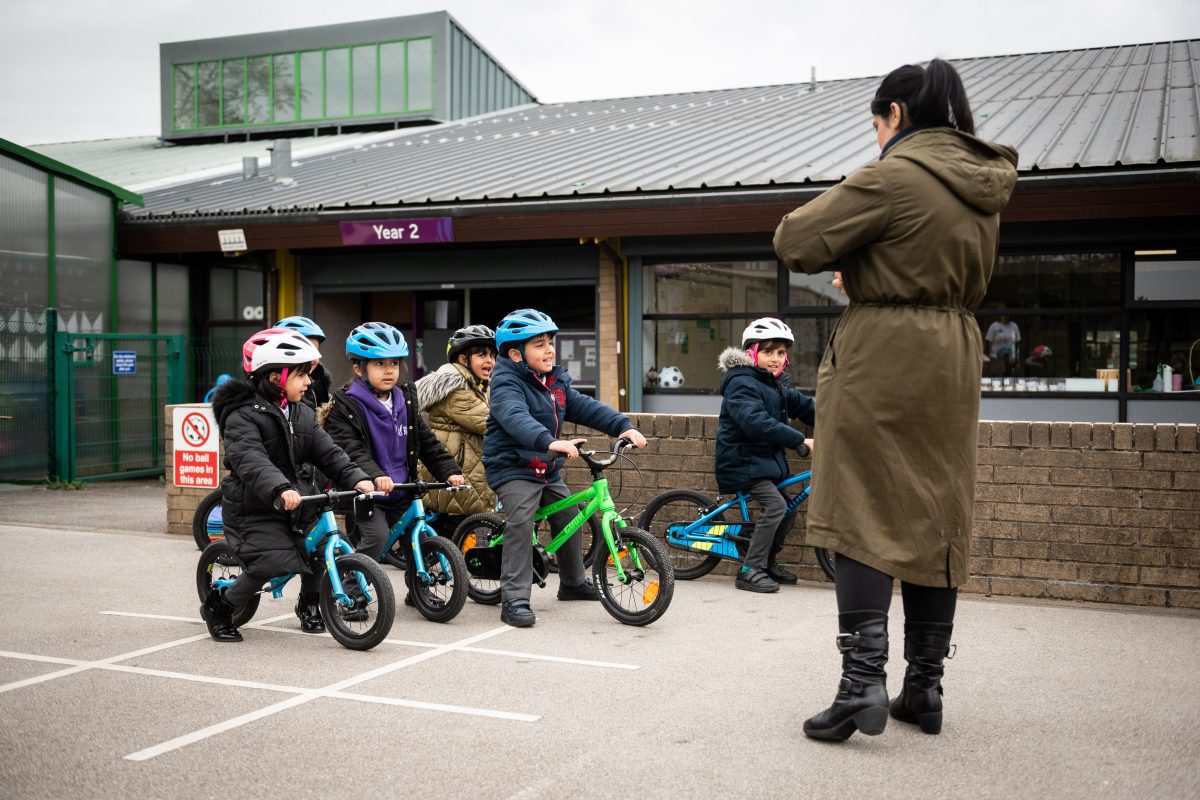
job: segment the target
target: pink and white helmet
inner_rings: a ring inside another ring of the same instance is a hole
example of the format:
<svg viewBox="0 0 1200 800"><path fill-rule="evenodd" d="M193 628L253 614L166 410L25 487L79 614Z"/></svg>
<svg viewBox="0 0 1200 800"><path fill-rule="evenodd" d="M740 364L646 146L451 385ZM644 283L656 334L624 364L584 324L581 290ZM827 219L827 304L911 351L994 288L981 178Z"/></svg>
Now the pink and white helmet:
<svg viewBox="0 0 1200 800"><path fill-rule="evenodd" d="M244 371L251 374L268 365L297 365L321 359L320 352L301 334L294 330L283 328L271 328L253 334L244 344L242 350Z"/></svg>

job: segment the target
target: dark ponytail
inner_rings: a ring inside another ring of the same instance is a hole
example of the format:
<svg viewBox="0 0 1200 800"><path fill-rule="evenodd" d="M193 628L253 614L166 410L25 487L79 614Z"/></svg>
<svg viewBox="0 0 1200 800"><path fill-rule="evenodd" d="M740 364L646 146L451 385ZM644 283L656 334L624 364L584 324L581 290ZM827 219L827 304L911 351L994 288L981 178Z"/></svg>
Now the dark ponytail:
<svg viewBox="0 0 1200 800"><path fill-rule="evenodd" d="M871 114L887 117L892 102L900 104L912 125L922 127L950 127L972 135L976 132L973 117L961 78L952 65L940 59L934 59L925 67L906 65L895 69L883 79L870 106Z"/></svg>

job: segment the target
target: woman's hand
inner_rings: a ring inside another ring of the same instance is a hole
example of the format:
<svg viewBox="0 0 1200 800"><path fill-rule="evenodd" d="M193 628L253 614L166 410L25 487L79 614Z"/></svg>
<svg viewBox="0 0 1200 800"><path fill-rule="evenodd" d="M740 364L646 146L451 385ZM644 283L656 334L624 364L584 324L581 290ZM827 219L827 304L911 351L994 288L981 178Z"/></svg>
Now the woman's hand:
<svg viewBox="0 0 1200 800"><path fill-rule="evenodd" d="M283 503L284 509L288 511L293 510L301 504L301 495L295 490L290 489L285 491L279 496Z"/></svg>
<svg viewBox="0 0 1200 800"><path fill-rule="evenodd" d="M831 283L833 287L839 289L840 294L844 296L847 294L844 286L844 282L841 271L834 271L834 277Z"/></svg>
<svg viewBox="0 0 1200 800"><path fill-rule="evenodd" d="M355 484L354 488L358 491L365 494L374 491L376 487L370 480L363 480ZM388 480L389 484L391 483L390 477ZM378 484L378 478L376 482Z"/></svg>
<svg viewBox="0 0 1200 800"><path fill-rule="evenodd" d="M579 456L578 446L586 442L586 438L579 438L570 440L555 440L548 446L548 450L565 454L568 460Z"/></svg>
<svg viewBox="0 0 1200 800"><path fill-rule="evenodd" d="M449 477L446 482L453 486L461 486L466 484L466 478L461 474L457 474Z"/></svg>
<svg viewBox="0 0 1200 800"><path fill-rule="evenodd" d="M641 433L635 429L630 429L621 433L618 438L626 440L636 447L641 448L646 446L647 442L646 438Z"/></svg>
<svg viewBox="0 0 1200 800"><path fill-rule="evenodd" d="M392 492L394 488L394 481L388 476L384 475L374 479L374 490L386 493Z"/></svg>

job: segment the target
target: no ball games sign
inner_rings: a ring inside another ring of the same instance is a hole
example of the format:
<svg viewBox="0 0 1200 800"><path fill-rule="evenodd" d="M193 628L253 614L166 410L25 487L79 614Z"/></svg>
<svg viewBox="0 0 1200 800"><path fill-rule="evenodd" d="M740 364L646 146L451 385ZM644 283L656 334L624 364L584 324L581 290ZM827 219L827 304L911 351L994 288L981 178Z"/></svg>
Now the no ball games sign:
<svg viewBox="0 0 1200 800"><path fill-rule="evenodd" d="M208 488L213 489L219 486L219 437L211 407L178 407L173 410L173 425L174 485L181 487Z"/></svg>

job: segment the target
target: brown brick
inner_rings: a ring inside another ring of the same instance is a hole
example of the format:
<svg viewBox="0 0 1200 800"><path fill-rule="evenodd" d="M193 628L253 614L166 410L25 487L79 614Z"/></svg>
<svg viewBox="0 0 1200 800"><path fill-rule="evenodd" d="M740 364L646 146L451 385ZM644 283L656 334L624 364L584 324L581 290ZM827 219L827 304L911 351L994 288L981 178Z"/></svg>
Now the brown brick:
<svg viewBox="0 0 1200 800"><path fill-rule="evenodd" d="M1048 557L1053 560L1082 562L1088 563L1130 564L1136 562L1137 552L1129 548L1089 544L1051 543Z"/></svg>
<svg viewBox="0 0 1200 800"><path fill-rule="evenodd" d="M1182 452L1193 452L1197 451L1200 440L1200 436L1197 425L1179 425L1176 432L1176 450Z"/></svg>
<svg viewBox="0 0 1200 800"><path fill-rule="evenodd" d="M1022 452L1030 452L1007 448L987 447L979 449L977 462L980 464L993 465L1014 465L1020 463Z"/></svg>
<svg viewBox="0 0 1200 800"><path fill-rule="evenodd" d="M1144 508L1174 509L1190 511L1200 511L1200 493L1192 492L1146 490L1142 492L1141 502Z"/></svg>
<svg viewBox="0 0 1200 800"><path fill-rule="evenodd" d="M1011 436L1011 423L1006 421L992 421L991 446L996 447L1008 447L1012 445Z"/></svg>
<svg viewBox="0 0 1200 800"><path fill-rule="evenodd" d="M1011 444L1016 447L1026 447L1030 446L1031 440L1031 422L1015 421L1011 423Z"/></svg>
<svg viewBox="0 0 1200 800"><path fill-rule="evenodd" d="M1042 581L1019 578L994 577L989 580L991 594L995 595L1033 597L1041 597L1046 596L1046 583Z"/></svg>
<svg viewBox="0 0 1200 800"><path fill-rule="evenodd" d="M1106 525L1110 523L1110 509L1101 507L1089 506L1065 506L1059 505L1051 508L1051 518L1053 522L1088 525Z"/></svg>
<svg viewBox="0 0 1200 800"><path fill-rule="evenodd" d="M992 549L993 555L1004 558L1043 559L1047 557L1049 546L1046 542L1005 540L995 540Z"/></svg>
<svg viewBox="0 0 1200 800"><path fill-rule="evenodd" d="M1200 528L1200 514L1184 511L1172 511L1170 518L1171 527L1182 530L1195 530Z"/></svg>
<svg viewBox="0 0 1200 800"><path fill-rule="evenodd" d="M1138 544L1140 534L1137 529L1111 526L1095 526L1078 525L1074 526L1063 526L1070 528L1071 541L1089 544L1099 544L1133 546Z"/></svg>
<svg viewBox="0 0 1200 800"><path fill-rule="evenodd" d="M1076 526L1063 524L1055 524L1043 522L1028 522L1020 522L1018 535L1014 538L1024 541L1073 542L1077 534Z"/></svg>
<svg viewBox="0 0 1200 800"><path fill-rule="evenodd" d="M1133 449L1133 425L1129 423L1116 423L1112 425L1113 433L1113 448L1119 450L1128 450Z"/></svg>
<svg viewBox="0 0 1200 800"><path fill-rule="evenodd" d="M1011 558L1007 559L982 557L972 559L970 564L972 572L977 575L1015 577L1021 575L1021 567L1022 563L1019 559Z"/></svg>
<svg viewBox="0 0 1200 800"><path fill-rule="evenodd" d="M1043 486L1022 486L1021 491L1022 501L1028 504L1037 504L1060 505L1079 504L1079 493L1083 490L1073 487Z"/></svg>
<svg viewBox="0 0 1200 800"><path fill-rule="evenodd" d="M1115 469L1138 469L1142 467L1142 453L1135 451L1091 451L1082 453L1080 459L1080 466L1084 468Z"/></svg>
<svg viewBox="0 0 1200 800"><path fill-rule="evenodd" d="M958 587L961 592L980 594L986 594L990 593L990 581L984 577L971 577Z"/></svg>
<svg viewBox="0 0 1200 800"><path fill-rule="evenodd" d="M1076 490L1079 498L1079 502L1083 505L1117 507L1137 507L1140 496L1144 494L1138 490L1126 489L1081 488Z"/></svg>
<svg viewBox="0 0 1200 800"><path fill-rule="evenodd" d="M1106 587L1090 584L1075 582L1047 582L1046 587L1046 596L1054 599L1099 602L1103 600Z"/></svg>
<svg viewBox="0 0 1200 800"><path fill-rule="evenodd" d="M1050 426L1051 434L1050 442L1051 447L1058 448L1070 447L1070 435L1071 423L1061 422L1052 422Z"/></svg>
<svg viewBox="0 0 1200 800"><path fill-rule="evenodd" d="M1144 528L1139 530L1139 543L1142 547L1163 548L1187 548L1200 547L1200 530L1177 530L1157 528Z"/></svg>
<svg viewBox="0 0 1200 800"><path fill-rule="evenodd" d="M1167 527L1170 523L1170 512L1164 510L1154 509L1126 508L1112 508L1110 512L1112 523L1115 525L1145 528L1160 528Z"/></svg>
<svg viewBox="0 0 1200 800"><path fill-rule="evenodd" d="M1200 548L1178 548L1170 550L1168 554L1168 562L1171 567L1182 568L1200 568Z"/></svg>
<svg viewBox="0 0 1200 800"><path fill-rule="evenodd" d="M1116 488L1172 489L1170 473L1164 472L1137 470L1113 470L1112 474L1111 485ZM1200 473L1195 474L1200 478Z"/></svg>
<svg viewBox="0 0 1200 800"><path fill-rule="evenodd" d="M1183 490L1191 490L1193 491L1200 490L1200 473L1186 472L1178 472L1174 474L1173 488ZM1166 474L1164 473L1151 473L1154 474Z"/></svg>
<svg viewBox="0 0 1200 800"><path fill-rule="evenodd" d="M1093 450L1100 450L1104 451L1111 450L1113 445L1112 429L1112 425L1107 423L1095 423L1092 427L1092 442L1091 446Z"/></svg>
<svg viewBox="0 0 1200 800"><path fill-rule="evenodd" d="M1115 583L1134 584L1138 583L1139 569L1136 565L1088 564L1078 564L1078 579L1085 582L1096 583Z"/></svg>
<svg viewBox="0 0 1200 800"><path fill-rule="evenodd" d="M993 480L998 484L1050 484L1050 469L1046 467L1006 466L995 466L993 470Z"/></svg>
<svg viewBox="0 0 1200 800"><path fill-rule="evenodd" d="M672 415L671 420L671 434L673 438L680 439L686 439L688 435L688 428L690 420L689 415Z"/></svg>
<svg viewBox="0 0 1200 800"><path fill-rule="evenodd" d="M993 480L994 468L990 465L979 465L976 469L976 479L977 483L989 483Z"/></svg>
<svg viewBox="0 0 1200 800"><path fill-rule="evenodd" d="M1133 557L1133 562L1144 567L1166 567L1168 563L1168 557L1170 552L1169 548L1138 547L1132 551Z"/></svg>
<svg viewBox="0 0 1200 800"><path fill-rule="evenodd" d="M1157 424L1155 427L1155 450L1160 451L1173 451L1176 449L1175 440L1176 426L1173 424Z"/></svg>
<svg viewBox="0 0 1200 800"><path fill-rule="evenodd" d="M1188 453L1165 453L1153 452L1144 454L1144 467L1149 470L1180 471L1200 472L1200 454Z"/></svg>
<svg viewBox="0 0 1200 800"><path fill-rule="evenodd" d="M1154 449L1154 425L1150 424L1135 424L1133 434L1134 450L1150 451Z"/></svg>
<svg viewBox="0 0 1200 800"><path fill-rule="evenodd" d="M1200 588L1200 569L1163 568L1151 567L1142 567L1140 573L1140 580L1143 585L1191 588Z"/></svg>
<svg viewBox="0 0 1200 800"><path fill-rule="evenodd" d="M1049 483L1060 486L1076 486L1111 487L1111 474L1109 470L1091 469L1056 468L1050 470Z"/></svg>
<svg viewBox="0 0 1200 800"><path fill-rule="evenodd" d="M977 484L976 489L976 501L995 501L1011 503L1016 503L1020 501L1020 487L1013 485L991 484L985 483Z"/></svg>
<svg viewBox="0 0 1200 800"><path fill-rule="evenodd" d="M974 508L974 518L977 522L983 520L990 520L994 519L994 503L983 501L976 501ZM978 524L975 528L978 529Z"/></svg>
<svg viewBox="0 0 1200 800"><path fill-rule="evenodd" d="M1060 562L1037 560L1022 560L1020 564L1022 577L1037 578L1049 580L1075 580L1077 573L1077 565L1069 562Z"/></svg>
<svg viewBox="0 0 1200 800"><path fill-rule="evenodd" d="M1011 521L1000 520L991 518L981 518L977 516L974 525L974 535L997 539L1009 539L1018 538L1020 534L1019 526Z"/></svg>
<svg viewBox="0 0 1200 800"><path fill-rule="evenodd" d="M1200 609L1200 591L1181 589L1172 589L1167 592L1167 606L1172 607L1181 608Z"/></svg>
<svg viewBox="0 0 1200 800"><path fill-rule="evenodd" d="M992 424L994 424L990 421L980 420L978 427L977 446L981 448L987 447L991 445Z"/></svg>
<svg viewBox="0 0 1200 800"><path fill-rule="evenodd" d="M1031 446L1035 448L1048 448L1050 445L1050 423L1046 422L1033 422L1030 429L1031 435Z"/></svg>
<svg viewBox="0 0 1200 800"><path fill-rule="evenodd" d="M1034 448L1020 451L1020 464L1027 466L1078 467L1082 465L1082 455L1081 451L1064 449L1060 450L1042 449Z"/></svg>
<svg viewBox="0 0 1200 800"><path fill-rule="evenodd" d="M1079 449L1090 449L1092 444L1092 423L1072 423L1070 429L1070 442L1072 447Z"/></svg>
<svg viewBox="0 0 1200 800"><path fill-rule="evenodd" d="M1165 607L1169 604L1169 591L1161 589L1130 586L1104 586L1103 601L1128 605Z"/></svg>
<svg viewBox="0 0 1200 800"><path fill-rule="evenodd" d="M715 440L719 421L719 417L713 416L706 416L704 419L704 435L706 439Z"/></svg>
<svg viewBox="0 0 1200 800"><path fill-rule="evenodd" d="M996 503L995 508L995 516L996 520L1031 521L1044 522L1049 521L1049 508L1042 505Z"/></svg>
<svg viewBox="0 0 1200 800"><path fill-rule="evenodd" d="M969 552L972 557L986 557L992 555L994 540L989 537L972 536Z"/></svg>

